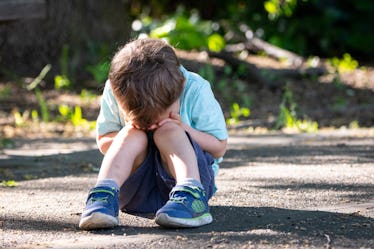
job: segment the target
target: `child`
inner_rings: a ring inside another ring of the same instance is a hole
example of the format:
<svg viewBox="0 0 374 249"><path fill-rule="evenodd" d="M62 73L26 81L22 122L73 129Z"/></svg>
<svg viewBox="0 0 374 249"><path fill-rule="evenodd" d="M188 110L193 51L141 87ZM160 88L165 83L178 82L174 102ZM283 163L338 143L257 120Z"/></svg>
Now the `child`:
<svg viewBox="0 0 374 249"><path fill-rule="evenodd" d="M196 227L211 223L212 219L207 202L215 192L214 177L218 170L218 163L226 151L227 131L222 111L211 90L210 84L198 75L188 71L180 65L177 57L172 47L162 40L146 38L132 41L119 50L112 60L108 81L105 86L101 102L101 108L97 121L97 143L104 156L96 185L89 193L85 209L81 217L79 227L86 230L112 227L118 225L118 209L128 212L147 213L156 212L155 219L157 224L167 227Z"/></svg>

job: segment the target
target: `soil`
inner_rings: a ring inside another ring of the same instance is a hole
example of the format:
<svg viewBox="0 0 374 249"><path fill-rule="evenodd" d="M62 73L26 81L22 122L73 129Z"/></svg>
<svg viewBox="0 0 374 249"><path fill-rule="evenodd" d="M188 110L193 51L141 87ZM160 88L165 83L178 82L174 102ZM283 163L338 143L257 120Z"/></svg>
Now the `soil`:
<svg viewBox="0 0 374 249"><path fill-rule="evenodd" d="M95 183L98 168L102 157L96 148L94 138L14 139L16 145L10 149L4 149L0 159L0 175L16 179L16 187L0 187L0 248L171 248L338 248L374 248L374 242L374 156L374 129L349 130L341 129L333 131L322 131L312 134L286 134L276 133L260 135L252 134L231 134L229 141L228 150L216 181L218 188L217 194L210 200L211 212L214 218L213 223L196 229L164 229L156 225L151 214L145 215L120 213L120 226L110 229L87 232L79 230L78 223L89 188Z"/></svg>
<svg viewBox="0 0 374 249"><path fill-rule="evenodd" d="M276 79L277 84L270 86L252 79L249 72L239 74L234 72L233 80L221 73L228 64L222 60L210 57L204 52L188 52L179 51L178 55L185 67L199 73L206 64L212 65L216 71L212 86L218 100L221 104L226 118L230 117L230 108L234 102L239 102L242 107L249 107L251 112L249 118L241 118L239 128L262 129L273 129L278 116L283 94L287 83L292 94L296 112L299 119L306 119L317 122L320 128L332 127L336 128L345 127L372 127L374 123L374 67L370 65L364 65L350 72L341 73L338 79L326 62L322 63L328 68L327 74L317 77L285 77ZM58 135L71 136L77 136L76 128L61 123L41 124L27 122L16 127L14 115L9 115L17 112L22 115L24 120L31 121L31 110L38 110L41 119L40 107L34 91L30 91L25 88L34 79L30 78L22 78L15 80L0 79L0 135L7 138L18 137L45 137ZM40 87L49 107L50 119L55 119L60 116L59 105L63 104L73 108L78 105L82 108L83 118L92 121L96 119L99 109L99 99L103 86L89 81L85 81L74 91L57 91L46 85ZM270 58L250 55L245 61L256 65L259 70L265 69L274 71L283 69L300 70ZM219 84L223 79L226 83L225 88L221 89L213 84ZM87 88L91 94L82 97L81 89ZM83 135L84 131L81 126L78 135Z"/></svg>

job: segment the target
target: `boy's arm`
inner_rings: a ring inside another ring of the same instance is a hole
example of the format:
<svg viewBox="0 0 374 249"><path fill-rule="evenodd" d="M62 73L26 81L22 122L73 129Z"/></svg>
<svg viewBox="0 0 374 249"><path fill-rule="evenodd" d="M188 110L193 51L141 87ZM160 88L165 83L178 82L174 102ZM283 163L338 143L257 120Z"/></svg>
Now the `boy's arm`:
<svg viewBox="0 0 374 249"><path fill-rule="evenodd" d="M199 131L185 124L181 124L184 128L189 134L193 139L194 141L198 143L201 148L205 151L209 152L214 158L218 158L223 157L226 151L227 145L227 139L223 140L220 140L213 136L207 133Z"/></svg>
<svg viewBox="0 0 374 249"><path fill-rule="evenodd" d="M159 127L166 123L167 122L175 122L182 126L183 127L185 131L187 131L194 141L198 143L201 148L205 151L209 152L214 158L219 158L223 156L225 154L227 146L227 139L223 140L219 140L214 136L204 132L197 130L182 122L179 114L171 112L169 115L169 118L163 120L157 124Z"/></svg>
<svg viewBox="0 0 374 249"><path fill-rule="evenodd" d="M101 151L101 153L105 155L105 154L109 148L113 141L113 140L118 133L119 132L112 132L102 135L98 135L97 139L97 143L100 151Z"/></svg>

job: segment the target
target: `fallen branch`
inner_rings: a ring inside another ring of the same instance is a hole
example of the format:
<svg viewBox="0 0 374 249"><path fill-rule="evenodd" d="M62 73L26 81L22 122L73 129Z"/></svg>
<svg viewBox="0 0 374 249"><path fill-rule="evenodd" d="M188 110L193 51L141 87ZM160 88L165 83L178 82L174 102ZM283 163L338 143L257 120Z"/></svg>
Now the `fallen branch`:
<svg viewBox="0 0 374 249"><path fill-rule="evenodd" d="M295 66L300 66L304 63L304 58L294 53L284 49L278 47L264 41L258 38L254 37L246 42L245 44L247 49L250 50L257 52L259 51L263 51L268 55L275 58L279 59L283 59L286 58L289 63Z"/></svg>
<svg viewBox="0 0 374 249"><path fill-rule="evenodd" d="M306 77L319 76L325 74L326 70L323 68L304 68L300 67L293 69L284 69L264 68L260 68L255 65L248 62L240 59L235 56L231 53L227 52L209 52L209 57L219 58L223 60L227 63L233 67L237 67L240 65L244 65L248 71L249 78L253 78L259 82L267 86L272 87L276 87L280 85L283 85L285 81L279 79L290 78L301 78Z"/></svg>
<svg viewBox="0 0 374 249"><path fill-rule="evenodd" d="M259 38L254 36L254 32L248 26L244 25L240 29L244 34L243 43L235 44L231 45L227 45L225 49L229 52L237 52L242 51L245 49L256 53L261 51L271 57L278 59L278 60L285 59L292 65L298 67L302 65L305 61L303 57L295 53L279 47L273 45Z"/></svg>
<svg viewBox="0 0 374 249"><path fill-rule="evenodd" d="M208 52L208 53L210 57L219 58L223 60L230 65L235 68L239 66L240 65L244 65L248 71L248 76L249 74L250 78L254 78L255 80L268 86L271 86L275 84L269 79L266 76L256 65L250 63L239 59L234 56L230 53L226 52L218 52L220 53L214 52Z"/></svg>

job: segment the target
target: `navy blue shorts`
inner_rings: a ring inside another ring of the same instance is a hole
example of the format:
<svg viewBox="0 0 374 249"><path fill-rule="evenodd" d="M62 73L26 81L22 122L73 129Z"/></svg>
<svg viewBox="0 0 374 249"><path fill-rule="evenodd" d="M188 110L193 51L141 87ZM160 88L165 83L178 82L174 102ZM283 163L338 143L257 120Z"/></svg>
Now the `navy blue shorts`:
<svg viewBox="0 0 374 249"><path fill-rule="evenodd" d="M131 213L154 213L164 205L168 201L170 192L176 183L174 178L168 175L161 162L160 154L151 136L148 141L148 153L146 159L139 167L125 182L120 188L119 201L120 210ZM212 197L215 188L214 175L211 165L212 165L214 159L210 154L202 150L198 144L192 140L190 136L187 134L197 157L201 182L206 192L208 199Z"/></svg>

